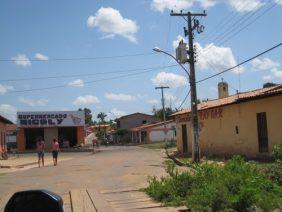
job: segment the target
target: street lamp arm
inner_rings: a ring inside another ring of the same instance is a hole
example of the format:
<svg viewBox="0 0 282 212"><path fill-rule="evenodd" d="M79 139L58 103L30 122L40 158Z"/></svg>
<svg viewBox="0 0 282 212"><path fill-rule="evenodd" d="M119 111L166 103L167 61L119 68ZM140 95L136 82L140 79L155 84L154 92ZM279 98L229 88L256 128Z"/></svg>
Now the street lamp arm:
<svg viewBox="0 0 282 212"><path fill-rule="evenodd" d="M181 67L188 75L190 78L190 75L188 71L176 58L176 57L169 53L162 50L158 48L154 48L153 50L157 52L160 52L165 54L169 56L175 60Z"/></svg>

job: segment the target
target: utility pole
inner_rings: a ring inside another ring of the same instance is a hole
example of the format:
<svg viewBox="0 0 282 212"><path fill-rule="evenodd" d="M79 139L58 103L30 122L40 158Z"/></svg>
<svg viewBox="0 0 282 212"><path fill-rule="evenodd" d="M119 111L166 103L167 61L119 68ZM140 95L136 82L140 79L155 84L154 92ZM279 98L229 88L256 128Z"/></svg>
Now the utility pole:
<svg viewBox="0 0 282 212"><path fill-rule="evenodd" d="M163 119L165 131L165 143L167 142L167 138L166 134L167 136L166 121L165 106L164 92L162 91L165 89L169 89L169 87L167 86L162 86L158 87L155 87L156 91L157 89L161 89L162 99L161 98L162 103L163 113Z"/></svg>
<svg viewBox="0 0 282 212"><path fill-rule="evenodd" d="M199 24L199 20L195 18L198 17L206 16L206 13L193 13L189 12L187 13L183 13L182 11L179 13L174 13L172 10L170 16L180 16L184 18L188 24L188 28L187 30L185 26L184 28L184 32L185 36L188 36L189 44L189 48L187 52L189 56L189 57L187 61L190 65L190 71L189 80L190 84L191 100L191 111L192 117L191 117L193 129L192 144L193 151L192 152L192 157L194 162L199 162L200 160L199 136L199 123L198 119L197 98L196 86L195 73L195 56L194 47L193 43L194 35L193 31L196 29L198 33L200 33L204 31L204 26ZM186 63L181 61L180 61L182 63Z"/></svg>

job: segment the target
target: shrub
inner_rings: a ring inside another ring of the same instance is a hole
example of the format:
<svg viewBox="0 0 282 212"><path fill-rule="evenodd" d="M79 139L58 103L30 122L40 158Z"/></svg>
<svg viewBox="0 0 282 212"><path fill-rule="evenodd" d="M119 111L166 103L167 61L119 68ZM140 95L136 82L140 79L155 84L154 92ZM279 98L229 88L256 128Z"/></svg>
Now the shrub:
<svg viewBox="0 0 282 212"><path fill-rule="evenodd" d="M281 208L282 196L282 187L272 181L259 171L257 167L245 162L242 157L236 156L227 162L225 166L222 166L214 164L203 164L195 166L196 172L193 174L189 172L185 172L180 174L175 170L175 165L168 163L166 167L166 170L169 176L160 179L150 178L149 183L149 187L145 190L151 197L168 205L179 205L185 203L187 207L194 211L228 211L232 210L239 211L244 211L249 210L253 207L257 207L267 211L277 208Z"/></svg>
<svg viewBox="0 0 282 212"><path fill-rule="evenodd" d="M280 144L274 145L272 152L272 154L273 158L277 161L282 161L282 143Z"/></svg>

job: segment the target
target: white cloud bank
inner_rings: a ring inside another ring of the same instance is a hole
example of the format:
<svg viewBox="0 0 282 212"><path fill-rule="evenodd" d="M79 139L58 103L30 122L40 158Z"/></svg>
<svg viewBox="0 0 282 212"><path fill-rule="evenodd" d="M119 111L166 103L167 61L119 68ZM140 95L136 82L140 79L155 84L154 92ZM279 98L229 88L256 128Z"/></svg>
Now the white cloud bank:
<svg viewBox="0 0 282 212"><path fill-rule="evenodd" d="M91 28L97 27L101 32L105 34L106 35L102 37L104 38L112 38L117 35L125 38L132 42L137 43L136 34L139 29L139 27L136 22L130 19L124 18L119 11L113 8L108 7L108 8L101 7L96 13L95 16L89 16L87 22L87 26Z"/></svg>
<svg viewBox="0 0 282 212"><path fill-rule="evenodd" d="M159 72L152 80L153 84L156 86L168 86L172 88L175 88L182 87L188 84L187 78L181 75L173 74L175 73L163 72Z"/></svg>
<svg viewBox="0 0 282 212"><path fill-rule="evenodd" d="M20 102L27 105L32 107L39 106L46 106L49 101L49 100L42 98L43 99L34 100L36 99L31 99L23 97L20 97L18 98L19 102Z"/></svg>
<svg viewBox="0 0 282 212"><path fill-rule="evenodd" d="M268 58L255 58L255 59L251 61L251 64L254 70L268 70L276 68L277 68L281 65L277 62L274 62L274 61Z"/></svg>
<svg viewBox="0 0 282 212"><path fill-rule="evenodd" d="M223 70L234 66L238 64L237 63L234 56L231 48L227 47L217 46L212 43L207 45L203 47L198 43L196 43L196 51L198 54L198 59L196 65L202 70L213 70L218 72ZM241 73L244 71L243 67L238 67L240 68L233 69L232 72L236 74Z"/></svg>
<svg viewBox="0 0 282 212"><path fill-rule="evenodd" d="M121 94L110 93L106 93L105 95L105 99L106 98L110 100L123 101L132 101L136 100L136 97L131 95L125 94L119 93Z"/></svg>
<svg viewBox="0 0 282 212"><path fill-rule="evenodd" d="M16 116L17 108L9 104L0 104L0 114L7 118L15 123L16 121Z"/></svg>
<svg viewBox="0 0 282 212"><path fill-rule="evenodd" d="M75 87L84 87L84 81L80 79L79 79L72 81L67 84L68 86Z"/></svg>
<svg viewBox="0 0 282 212"><path fill-rule="evenodd" d="M34 57L35 57L35 59L43 61L47 61L49 58L47 56L40 53L36 53Z"/></svg>
<svg viewBox="0 0 282 212"><path fill-rule="evenodd" d="M31 66L31 62L29 58L24 54L19 54L14 57L12 57L13 62L17 65L19 66L28 67L26 66Z"/></svg>
<svg viewBox="0 0 282 212"><path fill-rule="evenodd" d="M156 99L151 99L147 100L147 103L153 105L155 105L159 103L160 102Z"/></svg>
<svg viewBox="0 0 282 212"><path fill-rule="evenodd" d="M117 108L113 108L112 110L111 108L110 114L113 115L114 120L116 118L118 118L127 114L125 111L119 110Z"/></svg>
<svg viewBox="0 0 282 212"><path fill-rule="evenodd" d="M9 91L14 89L14 87L12 86L4 85L0 84L0 95L4 95L5 94Z"/></svg>
<svg viewBox="0 0 282 212"><path fill-rule="evenodd" d="M100 102L98 98L98 97L91 95L86 95L84 96L78 96L73 102L74 105L84 105L91 104L95 104Z"/></svg>
<svg viewBox="0 0 282 212"><path fill-rule="evenodd" d="M238 12L248 12L257 10L265 4L262 0L225 0L227 1L219 0L153 0L151 4L152 9L156 11L163 12L166 10L176 10L174 11L186 10L190 9L195 5L199 5L204 8L207 8L215 6L215 5L220 3L224 3L231 7L233 9ZM276 0L277 3L282 4L280 0Z"/></svg>

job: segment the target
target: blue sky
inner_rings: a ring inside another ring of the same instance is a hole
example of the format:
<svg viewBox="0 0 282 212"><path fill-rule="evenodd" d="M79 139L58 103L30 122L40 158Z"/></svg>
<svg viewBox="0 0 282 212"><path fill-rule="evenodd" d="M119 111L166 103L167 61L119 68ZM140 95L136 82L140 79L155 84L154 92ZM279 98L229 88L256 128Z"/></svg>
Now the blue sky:
<svg viewBox="0 0 282 212"><path fill-rule="evenodd" d="M180 39L183 34L183 28L186 24L184 20L179 17L169 17L170 9L200 12L205 9L208 15L199 21L205 26L205 33L195 35L195 41L199 55L196 73L198 79L208 76L231 66L281 42L282 26L282 0L244 0L142 0L138 1L126 0L85 0L81 1L57 0L42 1L34 0L19 1L13 0L1 0L0 5L0 24L1 30L0 47L0 60L1 77L0 86L0 113L5 116L14 120L16 111L68 110L76 110L80 107L89 107L95 115L100 112L105 112L111 118L135 112L151 113L153 106L160 107L160 91L153 88L157 85L170 85L170 89L166 91L166 105L174 108L179 106L188 91L188 86L185 73L177 66L156 69L143 73L145 69L174 65L174 61L164 55L152 52L152 48L157 46L170 52L174 52L173 42ZM198 99L217 98L216 84L223 78L230 84L230 92L245 91L262 87L263 83L270 81L278 83L282 82L282 50L279 48L236 70L198 84ZM111 58L82 60L55 60L60 59L110 57L112 56L125 56ZM5 80L26 78L28 80L10 81ZM53 87L62 86L58 88L39 90L35 89ZM126 77L120 75L137 73L138 74ZM233 37L223 43L228 34ZM188 107L190 101L186 101L183 107ZM234 36L244 25L246 28ZM69 75L82 75L73 77ZM28 92L29 88L35 90ZM67 77L57 77L63 75ZM97 81L92 83L87 81Z"/></svg>

